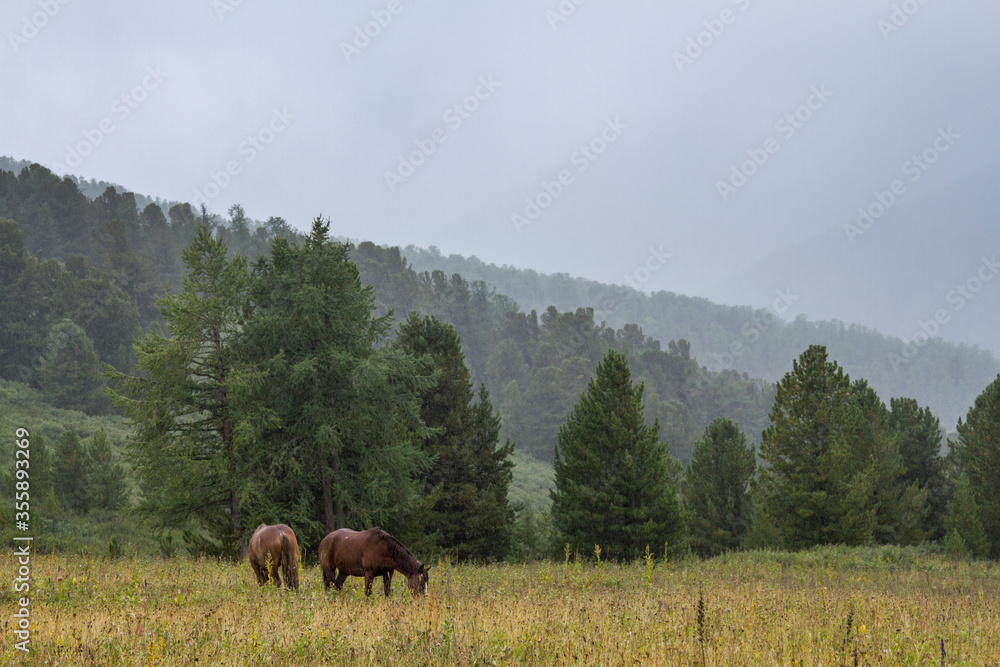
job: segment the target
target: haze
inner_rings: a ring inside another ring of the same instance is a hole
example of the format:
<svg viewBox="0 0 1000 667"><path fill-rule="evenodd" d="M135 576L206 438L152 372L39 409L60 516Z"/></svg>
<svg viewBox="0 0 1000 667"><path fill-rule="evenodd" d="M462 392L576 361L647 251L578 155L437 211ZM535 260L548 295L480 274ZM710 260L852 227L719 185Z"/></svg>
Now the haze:
<svg viewBox="0 0 1000 667"><path fill-rule="evenodd" d="M994 320L1000 306L998 199L1000 4L845 0L807 3L716 0L702 3L578 0L490 3L384 1L344 3L187 0L165 4L36 0L5 2L0 10L5 44L0 49L0 154L40 162L54 171L117 182L141 194L208 205L218 215L239 202L253 219L279 215L301 230L322 214L338 235L385 244L430 246L496 263L760 306L772 305L780 291L795 296L786 317L838 318L911 339L919 331L1000 351Z"/></svg>

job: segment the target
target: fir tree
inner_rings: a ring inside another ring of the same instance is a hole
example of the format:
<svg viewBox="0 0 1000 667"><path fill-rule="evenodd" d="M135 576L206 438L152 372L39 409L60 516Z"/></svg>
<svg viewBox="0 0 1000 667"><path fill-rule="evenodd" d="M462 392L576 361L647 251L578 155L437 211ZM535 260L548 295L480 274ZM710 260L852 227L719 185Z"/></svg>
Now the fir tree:
<svg viewBox="0 0 1000 667"><path fill-rule="evenodd" d="M737 548L743 534L749 525L751 506L748 485L756 470L756 454L753 447L748 447L745 436L731 419L720 417L712 421L694 446L692 460L687 469L682 487L682 496L689 514L689 542L695 551L706 556Z"/></svg>
<svg viewBox="0 0 1000 667"><path fill-rule="evenodd" d="M552 520L558 536L554 547L560 550L565 542L578 553L590 554L599 545L605 558L628 560L639 558L647 545L654 549L667 542L677 548L684 535L683 520L675 486L670 480L669 455L665 444L658 441L659 421L651 427L644 423L642 399L643 385L633 385L626 357L611 349L598 366L596 374L559 431L555 457L555 488L552 492Z"/></svg>
<svg viewBox="0 0 1000 667"><path fill-rule="evenodd" d="M481 385L478 398L474 401L471 382L458 335L453 327L432 317L421 318L413 312L401 327L395 343L410 354L424 357L435 374L435 383L422 394L421 418L434 433L422 440L424 453L434 457L434 462L425 477L423 493L430 503L424 525L427 532L435 536L435 546L451 551L460 559L493 560L505 558L509 547L514 514L507 499L513 465L508 458L514 447L511 442L499 447L500 420L494 411L485 387Z"/></svg>

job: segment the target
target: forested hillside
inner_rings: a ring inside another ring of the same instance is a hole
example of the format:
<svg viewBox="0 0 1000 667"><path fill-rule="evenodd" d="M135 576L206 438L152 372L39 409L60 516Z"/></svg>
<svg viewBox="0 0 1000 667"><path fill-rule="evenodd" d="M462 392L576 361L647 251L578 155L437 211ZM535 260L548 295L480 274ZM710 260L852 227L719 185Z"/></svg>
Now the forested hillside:
<svg viewBox="0 0 1000 667"><path fill-rule="evenodd" d="M633 322L654 338L663 341L685 339L691 343L691 355L710 370L733 369L774 383L791 369L792 360L812 343L824 345L851 377L865 377L881 396L909 396L930 407L949 431L953 431L958 418L964 415L980 390L1000 372L1000 361L990 352L971 345L955 345L936 338L917 346L906 346L903 341L866 327L835 321L812 322L800 317L787 322L781 315L797 294L776 292L772 309L719 305L705 299L661 291L648 295L625 285L610 285L562 274L545 275L532 270L484 263L476 257L444 256L435 247L428 250L407 246L404 253L416 271L440 270L447 274L458 273L470 281L479 279L518 302L522 308L543 310L551 304L563 311L589 305L595 309L595 319L615 328Z"/></svg>
<svg viewBox="0 0 1000 667"><path fill-rule="evenodd" d="M170 553L179 529L190 552L235 555L260 519L289 518L310 543L336 526L382 523L428 548L478 560L549 555L556 539L590 525L573 518L576 500L551 514L544 511L554 463L558 498L592 484L589 457L599 453L609 459L599 467L615 500L649 485L637 474L657 469L654 504L681 494L692 524L673 500L660 512L676 549L692 531L692 547L706 554L736 546L844 541L910 544L950 534L954 552L985 554L990 546L976 536L998 530L988 476L977 477L979 451L989 451L997 360L981 351L933 341L906 358L895 379L913 390L908 395L876 390L872 376L889 381L879 358L898 341L837 323L781 322L770 312L726 307L662 292L649 297L624 288L483 265L477 261L408 249L406 253L444 267L417 271L400 248L339 242L332 223L317 217L308 236L297 233L279 216L255 222L236 204L224 219L186 204L167 205L110 186L91 199L76 182L35 164L0 175L0 378L9 382L1 407L29 391L38 413L127 416L135 427L125 439L118 419L110 432L51 422L34 442L42 462L34 475L46 518L72 535L74 516L88 515L92 533L126 507L139 508L155 527L161 551ZM947 386L954 390L947 408L968 416L957 457L941 460L941 426L935 412L914 396L947 397ZM776 384L730 368L717 357L699 358L693 340L726 342L731 360L795 368ZM798 526L786 490L817 506L818 526ZM750 503L755 443L770 466ZM982 527L954 524L977 502L987 509ZM784 465L805 441L819 453L798 467ZM555 453L593 436L571 467ZM661 343L642 323L680 333ZM488 282L500 277L531 309ZM636 542L608 553L630 559L641 545ZM515 523L514 497L526 505ZM637 517L650 509L635 495Z"/></svg>
<svg viewBox="0 0 1000 667"><path fill-rule="evenodd" d="M3 243L12 260L5 281L16 288L6 293L14 318L2 324L10 333L0 375L44 388L43 368L55 368L67 337L55 339L49 335L58 322L69 320L63 327L98 361L128 372L132 368L131 341L142 331L163 325L155 301L179 288L183 269L180 253L190 243L199 225L206 224L227 244L230 252L253 258L266 254L272 237L300 238L281 217L273 217L262 223L248 219L241 208L234 205L225 221L185 204L172 205L164 215L160 205L150 202L140 209L134 195L109 186L93 200L83 195L75 181L59 179L40 165L30 165L18 174L0 171L0 216L9 220ZM683 339L662 345L634 324L606 327L588 306L561 313L555 306L524 312L517 302L479 280L470 281L457 272L415 271L397 248L383 248L363 241L350 252L364 282L373 286L381 315L393 310L398 321L413 310L452 323L459 335L474 382L485 384L502 414L502 436L515 442L519 451L551 463L558 428L587 384L603 354L612 347L626 353L638 379L646 381L647 418L658 418L673 454L685 462L698 433L717 415L729 416L755 438L765 426L773 392L768 384L731 371L711 373L693 355ZM63 382L50 384L50 398L67 406L100 412L109 406L100 398L103 380L99 376L72 390ZM19 304L32 296L46 307L32 310Z"/></svg>

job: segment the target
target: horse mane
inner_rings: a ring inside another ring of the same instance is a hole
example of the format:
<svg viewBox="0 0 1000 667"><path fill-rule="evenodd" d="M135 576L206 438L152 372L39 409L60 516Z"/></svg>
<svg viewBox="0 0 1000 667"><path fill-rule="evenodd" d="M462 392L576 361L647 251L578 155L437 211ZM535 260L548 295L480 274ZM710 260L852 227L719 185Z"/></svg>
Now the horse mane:
<svg viewBox="0 0 1000 667"><path fill-rule="evenodd" d="M397 560L402 566L407 568L408 571L399 570L405 575L409 576L419 568L419 562L413 554L396 538L381 528L375 527L370 530L376 543L383 543L389 555Z"/></svg>

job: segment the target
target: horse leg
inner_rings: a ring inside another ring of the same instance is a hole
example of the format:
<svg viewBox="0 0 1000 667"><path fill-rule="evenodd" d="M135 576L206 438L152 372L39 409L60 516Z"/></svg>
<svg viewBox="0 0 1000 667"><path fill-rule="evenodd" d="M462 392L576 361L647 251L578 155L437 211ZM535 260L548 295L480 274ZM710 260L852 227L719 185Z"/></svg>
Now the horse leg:
<svg viewBox="0 0 1000 667"><path fill-rule="evenodd" d="M385 597L389 597L391 593L391 581L393 573L393 570L389 570L388 572L382 575L384 587L384 591Z"/></svg>
<svg viewBox="0 0 1000 667"><path fill-rule="evenodd" d="M271 574L271 578L273 583L275 587L280 588L281 584L281 580L279 575L280 557L272 565Z"/></svg>
<svg viewBox="0 0 1000 667"><path fill-rule="evenodd" d="M372 585L374 574L366 571L364 575L365 583L365 590L366 596L370 596L372 591Z"/></svg>
<svg viewBox="0 0 1000 667"><path fill-rule="evenodd" d="M344 570L339 570L338 575L333 583L335 590L339 591L342 590L343 585L349 575Z"/></svg>
<svg viewBox="0 0 1000 667"><path fill-rule="evenodd" d="M262 568L253 560L251 560L251 566L254 572L259 586L263 586L266 581L266 578L262 572Z"/></svg>
<svg viewBox="0 0 1000 667"><path fill-rule="evenodd" d="M333 582L333 578L330 572L325 568L322 569L323 575L324 590L328 591L330 587Z"/></svg>

